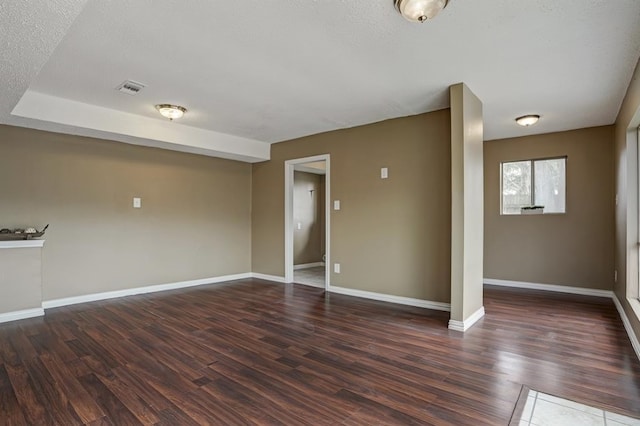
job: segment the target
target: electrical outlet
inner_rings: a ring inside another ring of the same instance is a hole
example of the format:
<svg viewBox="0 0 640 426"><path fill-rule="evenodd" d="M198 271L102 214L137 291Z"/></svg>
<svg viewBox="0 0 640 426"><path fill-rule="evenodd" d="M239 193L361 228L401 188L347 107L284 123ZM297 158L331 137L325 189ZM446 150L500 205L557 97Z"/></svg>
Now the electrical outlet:
<svg viewBox="0 0 640 426"><path fill-rule="evenodd" d="M381 179L387 179L388 177L388 168L384 167L385 168L381 168Z"/></svg>
<svg viewBox="0 0 640 426"><path fill-rule="evenodd" d="M133 200L133 208L141 208L141 198L137 197L134 197Z"/></svg>
<svg viewBox="0 0 640 426"><path fill-rule="evenodd" d="M334 266L334 273L339 274L340 274L341 270L341 265L339 263L335 263Z"/></svg>
<svg viewBox="0 0 640 426"><path fill-rule="evenodd" d="M334 210L336 210L336 211L341 209L341 205L340 200L334 200Z"/></svg>

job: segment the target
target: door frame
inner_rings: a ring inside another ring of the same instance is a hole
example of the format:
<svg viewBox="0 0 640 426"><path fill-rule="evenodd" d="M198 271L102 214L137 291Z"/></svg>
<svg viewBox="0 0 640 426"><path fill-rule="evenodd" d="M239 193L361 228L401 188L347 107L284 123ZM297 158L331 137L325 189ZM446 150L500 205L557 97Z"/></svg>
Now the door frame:
<svg viewBox="0 0 640 426"><path fill-rule="evenodd" d="M331 186L330 173L330 153L308 157L286 160L284 165L285 179L285 206L284 223L285 261L285 283L292 283L294 279L294 235L293 212L293 191L295 166L301 164L321 161L325 161L326 166L325 181L325 291L329 291L330 287L330 238L330 190Z"/></svg>

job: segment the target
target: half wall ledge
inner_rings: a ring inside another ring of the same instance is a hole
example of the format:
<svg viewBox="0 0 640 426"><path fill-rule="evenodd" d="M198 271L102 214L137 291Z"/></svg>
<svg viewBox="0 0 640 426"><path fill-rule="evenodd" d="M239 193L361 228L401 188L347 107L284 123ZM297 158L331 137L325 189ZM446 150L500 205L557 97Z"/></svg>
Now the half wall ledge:
<svg viewBox="0 0 640 426"><path fill-rule="evenodd" d="M23 248L43 248L45 241L44 239L31 239L33 240L28 240L0 241L0 249Z"/></svg>
<svg viewBox="0 0 640 426"><path fill-rule="evenodd" d="M3 272L0 276L0 323L36 316L40 316L44 314L42 307L42 249L45 239L26 240L0 241L0 268Z"/></svg>

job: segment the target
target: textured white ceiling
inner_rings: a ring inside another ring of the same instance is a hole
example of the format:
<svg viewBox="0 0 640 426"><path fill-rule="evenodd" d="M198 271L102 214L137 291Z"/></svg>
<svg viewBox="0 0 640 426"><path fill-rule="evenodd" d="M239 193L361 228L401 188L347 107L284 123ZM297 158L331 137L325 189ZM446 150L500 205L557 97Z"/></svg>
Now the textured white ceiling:
<svg viewBox="0 0 640 426"><path fill-rule="evenodd" d="M76 17L81 11L87 0L50 0L46 2L8 1L0 2L0 110L0 123L22 124L27 125L28 121L9 116L11 111L27 89L32 81L66 33Z"/></svg>
<svg viewBox="0 0 640 426"><path fill-rule="evenodd" d="M122 0L90 0L69 29L69 24L85 1L60 0L45 2L14 2L0 5L3 27L9 34L6 56L11 63L7 77L21 76L14 89L1 88L0 121L15 124L16 117L6 117L29 84L27 95L13 113L39 120L23 120L18 124L152 145L159 140L163 147L209 154L255 162L269 157L261 142L276 142L301 136L444 108L448 106L448 85L464 81L485 103L485 140L613 123L640 52L640 1L636 0L451 0L448 8L433 21L421 25L407 22L393 9L393 0L218 1ZM157 114L152 105L165 102L182 104L190 110L180 122L168 123ZM127 78L147 84L142 93L132 98L113 89ZM514 117L528 113L542 114L541 122L526 130L515 125ZM33 32L23 22L34 15L40 17ZM0 71L5 81L5 60L0 59ZM66 35L49 58L52 49L66 30ZM14 9L5 17L4 8Z"/></svg>

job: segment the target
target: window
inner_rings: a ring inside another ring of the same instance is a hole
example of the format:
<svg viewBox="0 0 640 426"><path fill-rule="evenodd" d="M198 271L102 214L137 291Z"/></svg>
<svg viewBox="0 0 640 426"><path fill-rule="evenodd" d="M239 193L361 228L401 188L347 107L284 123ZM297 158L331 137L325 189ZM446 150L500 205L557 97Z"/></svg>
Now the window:
<svg viewBox="0 0 640 426"><path fill-rule="evenodd" d="M507 162L501 163L501 215L515 215L528 212L545 213L566 213L566 157L558 158Z"/></svg>

